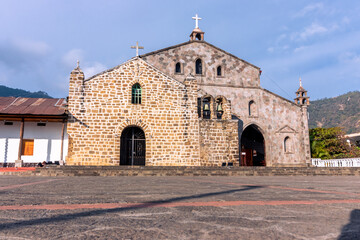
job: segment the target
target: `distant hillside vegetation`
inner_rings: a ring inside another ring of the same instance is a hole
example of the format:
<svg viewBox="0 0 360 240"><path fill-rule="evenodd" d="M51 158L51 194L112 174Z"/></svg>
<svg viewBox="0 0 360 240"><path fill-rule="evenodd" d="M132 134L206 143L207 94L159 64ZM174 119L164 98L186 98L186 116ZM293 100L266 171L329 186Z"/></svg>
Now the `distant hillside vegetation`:
<svg viewBox="0 0 360 240"><path fill-rule="evenodd" d="M11 88L1 85L0 86L0 97L17 97L36 98L53 98L50 96L45 92L41 91L35 92L31 92L20 89Z"/></svg>
<svg viewBox="0 0 360 240"><path fill-rule="evenodd" d="M333 127L340 127L347 133L351 133L360 132L360 91L354 91L333 98L327 98L314 101L310 101L309 112L310 117L309 122L309 128L322 127L326 128Z"/></svg>

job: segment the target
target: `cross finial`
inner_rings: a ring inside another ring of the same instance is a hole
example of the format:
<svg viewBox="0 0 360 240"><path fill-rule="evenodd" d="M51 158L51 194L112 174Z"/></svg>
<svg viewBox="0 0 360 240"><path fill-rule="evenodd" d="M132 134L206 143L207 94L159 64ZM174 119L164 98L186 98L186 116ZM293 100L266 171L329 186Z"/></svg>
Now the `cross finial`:
<svg viewBox="0 0 360 240"><path fill-rule="evenodd" d="M80 61L78 59L77 61L77 68L79 68L79 65Z"/></svg>
<svg viewBox="0 0 360 240"><path fill-rule="evenodd" d="M199 18L197 13L194 18L193 16L192 19L196 20L195 21L195 28L199 28L198 25L198 20L202 20L202 18Z"/></svg>
<svg viewBox="0 0 360 240"><path fill-rule="evenodd" d="M299 77L299 82L301 88L302 86L302 81L301 77Z"/></svg>
<svg viewBox="0 0 360 240"><path fill-rule="evenodd" d="M144 47L143 46L139 46L138 41L136 42L136 46L131 46L131 49L136 49L136 56L139 56L138 51L140 49L144 49Z"/></svg>

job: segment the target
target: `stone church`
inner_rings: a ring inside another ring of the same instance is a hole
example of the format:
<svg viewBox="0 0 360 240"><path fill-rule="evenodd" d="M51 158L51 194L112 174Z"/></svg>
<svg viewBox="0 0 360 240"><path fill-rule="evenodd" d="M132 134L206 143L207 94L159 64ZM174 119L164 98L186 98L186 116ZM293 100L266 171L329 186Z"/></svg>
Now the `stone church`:
<svg viewBox="0 0 360 240"><path fill-rule="evenodd" d="M197 25L191 33L189 41L135 57L122 64L86 79L79 65L71 72L70 79L68 106L69 121L67 130L69 137L69 146L67 160L67 165L131 165L164 166L269 166L275 167L288 166L308 166L310 162L310 154L307 106L310 100L301 84L294 103L260 87L261 69L205 41L204 34Z"/></svg>

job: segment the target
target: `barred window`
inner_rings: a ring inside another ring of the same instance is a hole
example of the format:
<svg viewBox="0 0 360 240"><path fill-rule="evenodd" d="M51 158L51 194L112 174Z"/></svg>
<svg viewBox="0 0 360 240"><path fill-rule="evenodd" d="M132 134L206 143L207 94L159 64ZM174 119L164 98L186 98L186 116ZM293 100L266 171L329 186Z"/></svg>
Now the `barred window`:
<svg viewBox="0 0 360 240"><path fill-rule="evenodd" d="M203 71L202 70L202 61L201 59L197 59L195 63L195 66L196 74L201 75L202 75Z"/></svg>
<svg viewBox="0 0 360 240"><path fill-rule="evenodd" d="M141 101L142 89L139 83L137 83L132 86L132 96L131 103L134 104L141 104Z"/></svg>

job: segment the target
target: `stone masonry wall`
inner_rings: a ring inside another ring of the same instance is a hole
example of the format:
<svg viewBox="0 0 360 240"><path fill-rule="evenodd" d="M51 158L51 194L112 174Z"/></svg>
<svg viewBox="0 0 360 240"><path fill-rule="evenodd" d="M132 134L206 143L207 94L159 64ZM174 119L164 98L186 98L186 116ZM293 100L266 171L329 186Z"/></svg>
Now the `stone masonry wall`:
<svg viewBox="0 0 360 240"><path fill-rule="evenodd" d="M67 165L120 165L120 137L123 130L129 126L138 126L144 130L146 138L146 165L179 166L177 165L196 166L200 165L199 156L200 152L199 145L199 125L196 106L197 96L197 86L196 79L190 78L183 83L166 76L142 60L137 58L115 68L95 76L87 80L83 80L83 74L80 69L76 69L71 73L68 108L72 118L68 125L68 131L71 141L67 161ZM131 87L136 83L140 83L142 90L142 104L131 104Z"/></svg>
<svg viewBox="0 0 360 240"><path fill-rule="evenodd" d="M238 59L211 45L205 42L199 41L193 41L175 48L171 48L165 51L159 51L159 53L141 56L143 59L156 67L168 75L180 81L183 81L185 76L189 74L196 76L199 85L227 86L246 87L260 87L260 69L240 59ZM203 75L195 75L195 61L200 58L202 61L203 71ZM182 73L175 73L175 66L177 62L181 62ZM217 77L216 70L218 66L222 66L223 74Z"/></svg>
<svg viewBox="0 0 360 240"><path fill-rule="evenodd" d="M222 163L226 163L231 162L234 166L239 164L238 131L238 125L237 121L233 120L228 120L204 119L200 121L200 157L202 166L221 166Z"/></svg>
<svg viewBox="0 0 360 240"><path fill-rule="evenodd" d="M195 61L200 57L203 61L204 75L195 75L198 82L198 86L201 91L215 98L217 96L223 96L232 102L231 113L233 117L239 119L239 127L238 131L240 136L247 126L254 124L259 128L265 140L265 158L267 166L304 166L309 163L310 155L310 150L308 132L307 113L306 108L297 105L260 87L260 69L220 50L213 46L201 41L194 41L187 44L180 44L179 46L144 55L143 58L151 64L153 64L162 71L181 81L183 74L194 73ZM223 76L217 77L215 74L216 67L220 65L224 68L224 72ZM179 60L182 64L182 74L175 74L175 65ZM289 136L289 151L285 152L284 147L284 139ZM251 115L249 115L249 102L253 100Z"/></svg>
<svg viewBox="0 0 360 240"><path fill-rule="evenodd" d="M253 124L259 127L265 140L265 158L267 166L305 166L310 154L306 149L309 144L306 140L307 133L305 129L307 122L304 123L304 118L302 108L289 101L283 99L267 91L260 88L256 89L243 88L223 87L201 86L203 90L211 94L216 95L223 94L232 102L232 114L239 118L241 129L239 129L240 135L245 128ZM290 137L290 148L287 153L284 149L284 141L286 137ZM251 115L249 115L249 102L254 100L255 108Z"/></svg>

